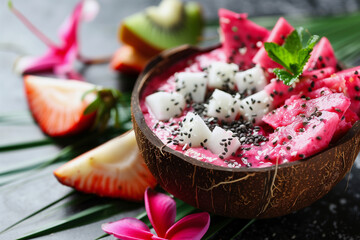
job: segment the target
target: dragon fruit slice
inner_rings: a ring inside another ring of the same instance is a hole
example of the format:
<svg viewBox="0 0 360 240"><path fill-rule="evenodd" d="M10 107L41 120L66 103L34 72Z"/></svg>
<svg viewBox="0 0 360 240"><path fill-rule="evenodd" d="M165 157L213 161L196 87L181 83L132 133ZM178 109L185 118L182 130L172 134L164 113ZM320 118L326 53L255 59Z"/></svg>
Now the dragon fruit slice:
<svg viewBox="0 0 360 240"><path fill-rule="evenodd" d="M206 73L200 72L180 72L175 75L176 77L176 91L184 96L186 100L191 101L198 103L204 102L207 86L207 77Z"/></svg>
<svg viewBox="0 0 360 240"><path fill-rule="evenodd" d="M241 115L245 120L250 121L255 124L256 124L260 123L264 115L268 113L272 108L272 100L271 96L265 91L263 90L249 96L242 100L241 99L240 107L240 111Z"/></svg>
<svg viewBox="0 0 360 240"><path fill-rule="evenodd" d="M316 70L308 71L303 72L302 76L300 77L305 78L312 78L320 80L325 78L329 77L336 72L336 68L332 67L324 67L326 68L321 68Z"/></svg>
<svg viewBox="0 0 360 240"><path fill-rule="evenodd" d="M331 76L335 71L335 69L331 67L321 69L307 72L302 75L301 81L294 86L288 86L278 79L274 79L264 88L266 92L272 96L273 100L273 104L275 108L280 106L284 104L285 100L293 95L300 94L306 94L311 92L319 88L328 87L332 89L339 88L339 82L331 80L323 80L326 78ZM345 82L341 85L345 86Z"/></svg>
<svg viewBox="0 0 360 240"><path fill-rule="evenodd" d="M239 72L235 74L235 81L237 88L240 93L244 93L248 95L255 93L261 90L266 86L267 82L263 71L261 67L257 66L256 67L249 69L245 71Z"/></svg>
<svg viewBox="0 0 360 240"><path fill-rule="evenodd" d="M262 42L268 37L269 33L267 29L260 26L247 19L247 14L243 13L241 14L230 11L226 9L220 9L219 12L220 25L222 40L223 48L228 62L232 62L239 65L240 69L246 69L250 68L254 66L252 59L258 50L262 46Z"/></svg>
<svg viewBox="0 0 360 240"><path fill-rule="evenodd" d="M341 93L332 93L329 89L325 88L313 93L314 98L315 97L320 95L320 97L308 100L306 100L310 98L300 98L300 96L293 96L286 101L284 106L277 109L266 115L263 119L264 122L275 128L286 126L292 123L297 116L301 117L305 120L310 117L315 116L320 117L323 111L333 112L339 115L339 118L341 118L349 107L350 105L350 100Z"/></svg>
<svg viewBox="0 0 360 240"><path fill-rule="evenodd" d="M344 70L331 75L331 76L320 81L315 82L315 88L317 88L325 86L329 88L335 92L342 92L351 99L350 109L357 114L360 115L360 66Z"/></svg>
<svg viewBox="0 0 360 240"><path fill-rule="evenodd" d="M313 116L305 121L301 117L297 117L294 122L289 125L283 127L279 127L277 131L270 135L266 150L262 152L267 160L276 163L277 160L279 164L289 161L293 161L305 158L319 152L327 147L330 142L340 120L338 114L330 112L322 111L321 117Z"/></svg>
<svg viewBox="0 0 360 240"><path fill-rule="evenodd" d="M338 109L345 112L350 103L348 99L343 94L326 92L323 96L308 101L303 100L307 105L305 107L298 101L303 99L294 96L286 102L293 104L293 108L290 104L287 110L284 106L276 110L277 114L271 114L272 117L279 116L277 120L273 119L272 126L277 129L268 136L269 140L266 144L258 146L248 145L243 145L241 155L246 158L254 158L258 160L260 165L264 167L269 165L268 162L281 164L286 162L293 161L308 157L321 151L327 147L338 128L341 119L343 114ZM263 119L271 119L270 114ZM292 121L288 121L284 120L284 116ZM315 107L319 107L317 110Z"/></svg>
<svg viewBox="0 0 360 240"><path fill-rule="evenodd" d="M258 146L247 145L243 145L240 154L246 159L256 159L258 167L266 167L273 164L280 164L294 161L308 157L325 149L330 142L335 132L340 120L338 115L335 113L323 111L321 117L313 116L305 121L300 117L296 117L292 123L286 126L280 127L273 133L269 135L269 140L266 144Z"/></svg>
<svg viewBox="0 0 360 240"><path fill-rule="evenodd" d="M240 70L239 69L237 65L232 63L218 62L214 62L210 64L211 65L207 68L208 74L208 85L210 88L227 89L234 89L235 87L234 79L235 73L236 73Z"/></svg>
<svg viewBox="0 0 360 240"><path fill-rule="evenodd" d="M315 46L311 54L311 56L308 62L304 68L305 69L307 69L307 71L310 71L327 67L331 67L335 69L337 68L337 62L334 51L329 41L326 37L322 37L318 44Z"/></svg>
<svg viewBox="0 0 360 240"><path fill-rule="evenodd" d="M223 91L216 89L215 90L210 98L207 108L207 116L211 117L215 117L221 120L227 121L227 122L235 120L236 116L239 114L239 110L240 100Z"/></svg>
<svg viewBox="0 0 360 240"><path fill-rule="evenodd" d="M332 81L331 80L335 81L344 82L346 87L341 89L341 87L339 87L338 91L341 92L341 90L345 92L345 95L349 97L351 100L351 104L350 109L357 114L360 115L360 66L338 72L333 77L328 79L328 81Z"/></svg>
<svg viewBox="0 0 360 240"><path fill-rule="evenodd" d="M145 98L145 101L149 109L154 116L159 120L168 120L173 117L180 116L185 106L185 101L184 96L180 94L175 92L171 93L167 92L157 92L155 93L150 95Z"/></svg>
<svg viewBox="0 0 360 240"><path fill-rule="evenodd" d="M356 113L351 110L352 109L347 109L347 110L339 123L337 128L335 132L333 137L332 142L336 142L338 140L343 136L344 136L347 131L353 126L355 122L359 120L359 118Z"/></svg>
<svg viewBox="0 0 360 240"><path fill-rule="evenodd" d="M185 145L191 147L200 147L200 146L204 147L209 138L210 138L211 132L201 117L191 112L188 112L184 119L179 123L180 131L178 140L181 145Z"/></svg>
<svg viewBox="0 0 360 240"><path fill-rule="evenodd" d="M224 130L223 128L216 126L212 132L208 142L207 146L211 152L219 156L220 159L225 159L231 156L231 155L235 155L235 153L240 146L241 145L238 138L237 137L233 137L233 132Z"/></svg>
<svg viewBox="0 0 360 240"><path fill-rule="evenodd" d="M266 42L273 42L282 45L287 36L295 29L282 17L277 21L269 36L266 40ZM271 68L282 68L279 64L271 60L266 51L264 47L261 47L254 57L253 60L254 63L257 64L266 69Z"/></svg>

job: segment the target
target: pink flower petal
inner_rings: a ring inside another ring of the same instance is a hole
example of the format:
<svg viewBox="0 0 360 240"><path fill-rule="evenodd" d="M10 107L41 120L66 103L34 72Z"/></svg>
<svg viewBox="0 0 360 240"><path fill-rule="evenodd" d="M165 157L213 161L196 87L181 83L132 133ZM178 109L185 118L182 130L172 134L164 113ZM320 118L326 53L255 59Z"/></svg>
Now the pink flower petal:
<svg viewBox="0 0 360 240"><path fill-rule="evenodd" d="M152 238L152 240L167 240L167 239L160 237L159 237L155 235L153 235Z"/></svg>
<svg viewBox="0 0 360 240"><path fill-rule="evenodd" d="M100 8L99 3L95 0L85 0L85 2L84 2L81 14L81 20L86 21L90 21L94 19L98 13Z"/></svg>
<svg viewBox="0 0 360 240"><path fill-rule="evenodd" d="M145 191L145 207L150 221L156 232L159 237L165 237L166 231L174 224L176 215L176 204L174 200L166 194L160 193L155 192L149 188Z"/></svg>
<svg viewBox="0 0 360 240"><path fill-rule="evenodd" d="M54 67L54 70L53 70L56 75L62 78L68 79L83 80L84 80L81 74L80 74L73 69L73 63L75 60L78 52L77 48L78 49L76 44L74 44L72 48L69 49L64 57L63 61L59 64Z"/></svg>
<svg viewBox="0 0 360 240"><path fill-rule="evenodd" d="M54 67L62 62L62 59L55 55L53 51L51 50L44 55L40 57L31 57L27 56L21 58L16 62L14 67L15 71L21 74L26 74L40 72L44 72L53 71Z"/></svg>
<svg viewBox="0 0 360 240"><path fill-rule="evenodd" d="M174 224L167 232L165 236L166 239L173 240L187 240L185 239L194 240L201 239L208 229L210 224L210 217L208 213L204 212L205 213L198 213L189 215L183 218Z"/></svg>
<svg viewBox="0 0 360 240"><path fill-rule="evenodd" d="M153 235L147 225L135 218L124 218L120 220L119 221L107 223L102 225L102 230L109 234L111 234L118 238L122 239L123 240L151 240Z"/></svg>
<svg viewBox="0 0 360 240"><path fill-rule="evenodd" d="M68 78L69 77L73 79L83 79L82 76L73 69L73 64L78 56L79 55L78 40L77 33L79 24L82 19L89 20L95 16L99 8L98 3L94 0L81 0L75 7L70 17L68 17L59 30L59 36L61 40L60 46L56 46L52 44L49 44L49 49L43 56L37 57L26 57L21 59L15 63L15 71L24 74L42 72L53 72L57 75ZM27 19L22 18L23 21L28 22ZM36 35L36 31L34 30Z"/></svg>
<svg viewBox="0 0 360 240"><path fill-rule="evenodd" d="M77 44L77 36L78 26L80 22L82 9L84 1L82 0L75 6L75 8L71 16L65 20L63 24L61 26L58 33L59 37L62 41L62 44L61 49L65 51L69 49L74 45L72 44Z"/></svg>

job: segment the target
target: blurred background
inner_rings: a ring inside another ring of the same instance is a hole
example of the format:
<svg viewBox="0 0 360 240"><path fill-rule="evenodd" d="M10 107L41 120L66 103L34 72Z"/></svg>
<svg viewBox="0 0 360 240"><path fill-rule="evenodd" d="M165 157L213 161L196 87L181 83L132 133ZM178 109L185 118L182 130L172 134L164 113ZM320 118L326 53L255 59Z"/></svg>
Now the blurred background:
<svg viewBox="0 0 360 240"><path fill-rule="evenodd" d="M321 16L330 16L356 14L360 6L360 0L292 0L288 1L278 0L269 1L251 0L238 1L234 0L199 0L203 7L204 16L208 25L217 25L217 12L219 8L227 8L236 12L247 12L250 17L282 15L289 17L290 23L294 24L293 18L297 19L306 16L314 17ZM6 1L2 1L0 8L0 80L1 86L0 93L0 112L26 108L24 102L18 101L22 96L21 92L10 91L14 88L19 88L20 81L8 81L15 77L11 71L13 64L18 57L24 55L38 55L46 50L46 46L17 19L8 8ZM81 24L79 35L80 39L80 51L87 57L111 56L120 44L117 38L117 30L120 22L125 17L142 10L148 6L156 5L161 1L139 0L134 1L122 0L100 0L101 9L98 15L92 22ZM77 0L63 0L59 2L39 0L14 0L14 4L30 21L55 42L58 42L57 30L66 16L70 14ZM102 78L105 85L112 84L107 80L115 77L112 71L101 71L100 76L98 70L101 66L94 66L87 70L86 74L90 82L94 78ZM218 42L216 27L205 28L205 37L214 40L206 44ZM260 24L271 27L277 18L272 17L263 19L259 18ZM12 106L6 103L17 100L17 106ZM354 23L353 30L359 26ZM326 27L331 28L331 23Z"/></svg>
<svg viewBox="0 0 360 240"><path fill-rule="evenodd" d="M360 0L274 0L270 1L250 0L198 0L202 5L206 22L205 39L209 40L202 45L210 45L217 42L217 12L219 8L226 8L236 12L247 12L253 20L270 28L278 20L275 16L284 15L291 24L308 26L314 34L327 35L334 46L337 56L348 65L359 65L360 53ZM239 239L360 239L360 164L358 159L350 175L324 198L313 205L298 212L284 217L270 220L259 220L249 227ZM40 55L46 51L46 46L17 19L8 8L6 1L1 1L0 6L0 117L10 113L28 112L23 90L22 78L12 71L14 62L22 55ZM109 57L120 47L117 35L118 26L122 19L151 5L156 5L161 1L147 0L100 0L100 12L92 22L81 24L79 35L81 53L87 57ZM5 227L29 215L69 193L69 189L59 184L52 175L53 167L42 170L36 176L36 180L23 182L15 187L0 188L0 226ZM57 30L78 1L74 0L51 1L39 0L14 0L13 4L19 10L36 26L52 40L58 42ZM91 198L86 204L70 205L71 201L79 201L83 196L79 194L66 200L68 206L65 211L54 210L44 213L35 219L24 223L4 235L0 235L0 239L14 239L45 225L62 219L74 213L78 213L90 206L108 203L106 199ZM76 67L84 76L87 81L129 92L136 78L119 74L111 70L107 64L85 67L77 62ZM124 215L119 215L97 219L90 223L82 222L77 226L58 229L56 234L46 235L40 239L93 239L102 235L100 224L126 216L134 216L140 211L132 206L131 210ZM5 123L0 121L0 145L15 144L44 138L43 134L31 121L31 117L27 115L26 125L22 122ZM18 151L0 152L0 180L2 180L1 170L17 164L25 159L47 157L60 151L61 145L52 145L34 149L25 149ZM249 221L235 219L219 233L211 239L228 239Z"/></svg>

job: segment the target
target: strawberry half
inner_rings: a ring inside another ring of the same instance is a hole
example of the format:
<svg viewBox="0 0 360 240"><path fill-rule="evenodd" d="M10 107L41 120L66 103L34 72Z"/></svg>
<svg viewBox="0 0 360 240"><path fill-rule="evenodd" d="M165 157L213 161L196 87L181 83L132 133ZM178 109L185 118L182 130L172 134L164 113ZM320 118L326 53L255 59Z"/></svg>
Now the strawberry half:
<svg viewBox="0 0 360 240"><path fill-rule="evenodd" d="M139 201L143 199L145 191L147 187L155 187L156 181L149 171L139 151L136 141L135 135L133 130L128 132L105 143L77 157L54 171L56 178L63 184L69 186L86 193L93 193L101 196L112 197L117 197L129 200Z"/></svg>
<svg viewBox="0 0 360 240"><path fill-rule="evenodd" d="M95 88L95 85L74 80L64 80L26 75L24 79L25 90L28 104L33 116L39 125L43 132L51 136L61 136L79 133L91 127L95 119L95 113L84 115L83 113L88 106L95 98L95 94L88 94L82 101L82 97L85 92Z"/></svg>

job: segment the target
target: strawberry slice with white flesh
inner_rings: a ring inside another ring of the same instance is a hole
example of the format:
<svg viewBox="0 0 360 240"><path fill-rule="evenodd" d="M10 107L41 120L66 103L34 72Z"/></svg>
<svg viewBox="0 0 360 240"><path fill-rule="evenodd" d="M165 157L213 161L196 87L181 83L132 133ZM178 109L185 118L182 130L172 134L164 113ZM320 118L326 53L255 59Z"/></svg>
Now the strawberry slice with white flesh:
<svg viewBox="0 0 360 240"><path fill-rule="evenodd" d="M28 104L34 118L39 125L43 132L52 137L59 137L73 135L87 130L92 127L97 127L101 130L105 129L113 111L115 114L115 124L118 124L118 112L117 107L120 102L120 92L113 89L108 89L89 83L73 80L50 78L26 75L24 79L25 90Z"/></svg>
<svg viewBox="0 0 360 240"><path fill-rule="evenodd" d="M95 85L89 83L73 80L60 80L52 78L39 77L27 75L24 78L25 91L29 107L36 121L44 132L50 136L61 136L75 134L80 132L90 127L93 123L95 119L95 114L84 115L83 113L88 106L95 98L94 94L89 94L82 100L83 93L95 88Z"/></svg>
<svg viewBox="0 0 360 240"><path fill-rule="evenodd" d="M151 174L146 165L139 151L136 141L135 135L133 130L130 131L107 142L85 153L70 161L53 172L56 177L62 184L69 186L86 193L91 193L106 197L112 197L135 201L140 201L143 199L145 190L149 187L153 188L156 184L156 180Z"/></svg>

